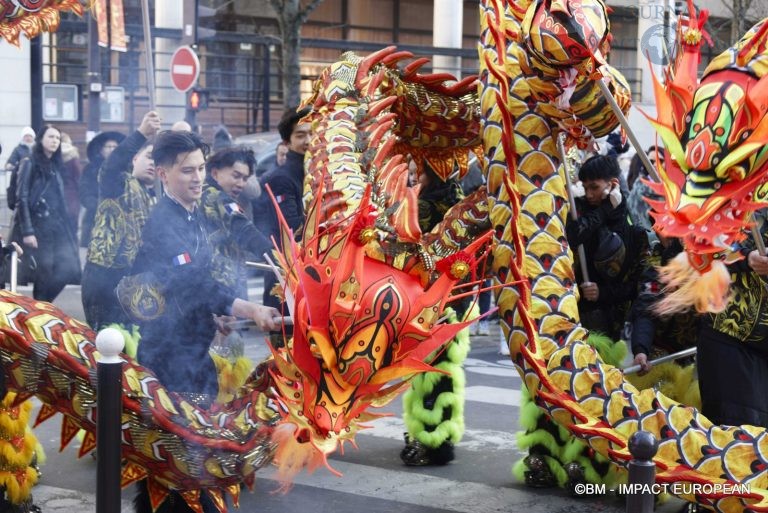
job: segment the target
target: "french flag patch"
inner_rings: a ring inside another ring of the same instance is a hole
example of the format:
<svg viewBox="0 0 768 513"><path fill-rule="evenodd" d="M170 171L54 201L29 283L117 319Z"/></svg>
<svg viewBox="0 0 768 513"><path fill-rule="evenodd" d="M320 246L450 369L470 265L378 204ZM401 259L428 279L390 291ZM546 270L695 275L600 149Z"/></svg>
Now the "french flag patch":
<svg viewBox="0 0 768 513"><path fill-rule="evenodd" d="M278 204L282 203L285 199L285 195L278 195L274 197L276 198L275 199Z"/></svg>
<svg viewBox="0 0 768 513"><path fill-rule="evenodd" d="M238 203L234 202L232 202L225 205L225 208L228 214L242 214L243 212L241 208Z"/></svg>
<svg viewBox="0 0 768 513"><path fill-rule="evenodd" d="M191 263L191 258L189 254L190 253L185 252L185 253L179 255L173 258L173 265L175 266L184 265L190 263Z"/></svg>

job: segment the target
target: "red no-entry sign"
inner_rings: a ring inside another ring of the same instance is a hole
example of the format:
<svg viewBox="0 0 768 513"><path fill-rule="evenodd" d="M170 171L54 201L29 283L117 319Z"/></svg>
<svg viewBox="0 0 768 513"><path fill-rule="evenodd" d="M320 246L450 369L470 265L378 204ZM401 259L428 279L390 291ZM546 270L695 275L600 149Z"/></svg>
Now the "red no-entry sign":
<svg viewBox="0 0 768 513"><path fill-rule="evenodd" d="M178 91L183 93L187 91L195 85L199 76L200 68L199 59L193 50L188 46L182 46L175 51L173 55L170 63L171 81L174 88Z"/></svg>

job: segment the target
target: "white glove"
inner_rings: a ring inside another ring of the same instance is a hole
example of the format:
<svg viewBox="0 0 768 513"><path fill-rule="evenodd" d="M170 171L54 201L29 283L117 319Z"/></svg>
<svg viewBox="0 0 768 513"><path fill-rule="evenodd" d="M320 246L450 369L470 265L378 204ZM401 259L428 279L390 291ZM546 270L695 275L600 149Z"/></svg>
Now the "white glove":
<svg viewBox="0 0 768 513"><path fill-rule="evenodd" d="M622 196L620 191L620 187L617 185L610 190L608 197L611 204L613 208L617 208L621 204L622 200Z"/></svg>

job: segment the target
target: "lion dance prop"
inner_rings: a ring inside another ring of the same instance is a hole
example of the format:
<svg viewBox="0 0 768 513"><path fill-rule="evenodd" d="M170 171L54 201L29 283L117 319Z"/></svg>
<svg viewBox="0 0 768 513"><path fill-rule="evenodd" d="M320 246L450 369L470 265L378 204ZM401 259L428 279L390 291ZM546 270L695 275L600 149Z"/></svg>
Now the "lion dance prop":
<svg viewBox="0 0 768 513"><path fill-rule="evenodd" d="M279 263L285 274L284 290L296 324L295 336L257 369L231 402L203 410L164 390L151 373L128 358L123 379L125 483L148 476L154 506L172 489L179 490L192 506L204 489L224 512L226 492L237 498L239 482L252 483L255 471L274 459L287 480L298 470L326 465L328 456L376 416L369 408L382 405L403 389L412 373L430 370L430 357L463 325L440 323L447 302L465 296L479 280L488 248L500 291L497 302L513 360L535 404L550 417L619 466L628 462L627 437L642 428L660 440L656 461L658 482L693 484L750 484L750 491L727 495L715 487L681 488L680 496L723 512L768 511L768 440L764 429L748 426L716 427L696 411L651 390L639 391L585 343L586 332L578 323L572 255L564 233L568 204L556 141L564 135L567 146L586 146L618 124L595 82L604 81L623 110L630 105L625 79L604 60L611 43L606 8L599 0L485 1L481 2L480 78L454 82L450 76L418 74L422 59L398 68L411 55L388 48L365 58L349 54L323 72L309 101L314 134L305 183L306 222L299 245L286 228ZM737 88L722 94L696 82L692 66L682 87L683 69L656 91L674 97L675 109L660 109L660 127L672 112L676 123L666 137L688 142L691 159L681 171L669 170L663 183L666 202L655 210L689 222L697 235L686 247L691 258L708 252L703 227L715 227L717 209L701 207L726 186L740 191L732 216L740 221L760 203L753 201L764 171L765 151L757 146L766 130L764 81L766 22L713 64L735 77L720 82ZM64 412L63 443L68 442L79 428L86 429L83 452L94 446L94 333L50 305L3 291L0 306L0 354L9 388L17 392L19 401L34 394L46 404L40 418ZM470 150L484 155L489 186L453 208L436 230L422 235L417 222L417 189L407 188L403 155L413 154L444 176L465 168ZM741 111L724 146L732 151L707 158L709 132L723 141L722 127L708 118L706 103ZM692 16L682 27L683 51L675 64L691 63L702 19ZM719 187L711 180L695 193L683 185L711 161ZM694 140L705 125L703 157ZM681 208L672 199L685 197L697 208ZM687 159L667 141L679 166ZM739 227L725 236L739 238Z"/></svg>

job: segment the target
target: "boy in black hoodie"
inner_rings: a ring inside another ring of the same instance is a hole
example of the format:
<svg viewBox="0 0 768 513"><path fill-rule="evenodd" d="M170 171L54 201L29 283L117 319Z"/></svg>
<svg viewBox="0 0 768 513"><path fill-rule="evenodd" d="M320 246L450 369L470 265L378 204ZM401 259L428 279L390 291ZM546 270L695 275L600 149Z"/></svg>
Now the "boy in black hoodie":
<svg viewBox="0 0 768 513"><path fill-rule="evenodd" d="M577 279L580 283L581 297L579 303L579 312L582 324L588 329L601 332L616 340L620 338L630 303L636 297L638 279L643 268L642 264L648 253L648 239L646 231L640 227L633 226L629 223L625 197L620 188L620 167L615 157L597 155L587 160L580 168L579 175L585 190L585 197L577 199L578 220L569 220L566 229L569 245L573 248L584 245L589 282L577 272Z"/></svg>

